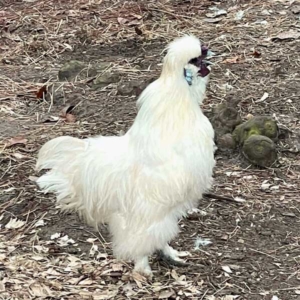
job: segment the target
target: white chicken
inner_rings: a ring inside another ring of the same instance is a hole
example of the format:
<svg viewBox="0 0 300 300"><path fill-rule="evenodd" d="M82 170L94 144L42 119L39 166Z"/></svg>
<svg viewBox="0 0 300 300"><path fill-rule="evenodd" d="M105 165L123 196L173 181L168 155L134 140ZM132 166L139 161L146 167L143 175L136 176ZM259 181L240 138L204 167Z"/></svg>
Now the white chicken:
<svg viewBox="0 0 300 300"><path fill-rule="evenodd" d="M37 170L50 169L47 173L39 178L37 182L39 186L45 193L56 192L57 201L63 211L76 211L88 224L97 226L102 223L108 224L112 237L114 255L120 259L134 261L134 270L148 276L153 275L148 260L149 255L159 250L172 259L180 261L181 253L167 244L179 233L178 221L189 210L197 205L198 199L211 187L214 164L214 132L210 122L198 106L203 100L210 70L204 59L208 50L200 45L200 40L190 34L176 39L169 44L167 53L164 59L161 76L144 90L138 100L139 111L132 126L125 135L108 137L102 136L84 139L62 136L49 141L40 149L36 166Z"/></svg>

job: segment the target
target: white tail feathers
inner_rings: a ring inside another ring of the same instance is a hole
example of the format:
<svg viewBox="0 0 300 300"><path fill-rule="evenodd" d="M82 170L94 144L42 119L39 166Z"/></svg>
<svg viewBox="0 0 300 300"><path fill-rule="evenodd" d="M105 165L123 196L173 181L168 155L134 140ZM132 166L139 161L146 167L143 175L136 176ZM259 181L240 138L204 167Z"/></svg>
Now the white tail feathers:
<svg viewBox="0 0 300 300"><path fill-rule="evenodd" d="M43 145L39 152L36 166L36 170L39 171L43 169L51 169L57 167L62 167L60 163L64 164L68 162L69 160L72 161L76 155L84 150L85 146L85 142L82 140L68 136L61 136L63 137L58 137L49 141Z"/></svg>
<svg viewBox="0 0 300 300"><path fill-rule="evenodd" d="M75 191L74 187L76 175L74 171L76 170L76 166L80 161L79 156L84 152L86 145L85 141L75 138L67 136L62 136L49 141L44 145L39 152L36 166L36 170L39 171L43 169L52 169L44 175L40 177L37 181L38 186L46 193L53 192L57 195L57 201L61 206L61 210L71 210L80 211L80 202L74 201Z"/></svg>

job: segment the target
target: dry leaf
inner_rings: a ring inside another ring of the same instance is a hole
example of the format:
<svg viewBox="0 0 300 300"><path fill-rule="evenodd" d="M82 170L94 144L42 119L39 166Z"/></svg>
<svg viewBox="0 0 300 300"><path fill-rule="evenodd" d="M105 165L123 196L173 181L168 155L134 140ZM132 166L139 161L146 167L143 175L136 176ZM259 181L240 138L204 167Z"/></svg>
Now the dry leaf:
<svg viewBox="0 0 300 300"><path fill-rule="evenodd" d="M166 290L168 291L163 291L159 294L158 298L161 299L168 299L172 296L176 294L175 293L173 290Z"/></svg>
<svg viewBox="0 0 300 300"><path fill-rule="evenodd" d="M176 280L177 281L179 277L175 269L172 269L171 274L172 278Z"/></svg>
<svg viewBox="0 0 300 300"><path fill-rule="evenodd" d="M26 144L28 140L22 136L16 136L18 137L14 137L9 140L7 147L10 147L17 144L21 144L25 145Z"/></svg>
<svg viewBox="0 0 300 300"><path fill-rule="evenodd" d="M300 290L295 290L295 292L294 290L295 294L300 295Z"/></svg>
<svg viewBox="0 0 300 300"><path fill-rule="evenodd" d="M256 58L257 58L261 57L261 53L256 50L255 49L252 53L252 55Z"/></svg>
<svg viewBox="0 0 300 300"><path fill-rule="evenodd" d="M5 283L4 285L3 281L0 281L0 292L5 292Z"/></svg>
<svg viewBox="0 0 300 300"><path fill-rule="evenodd" d="M91 256L94 256L97 251L98 253L98 246L94 244L93 244L89 252L90 257Z"/></svg>
<svg viewBox="0 0 300 300"><path fill-rule="evenodd" d="M292 7L291 10L294 14L299 14L300 12L300 5L296 5Z"/></svg>
<svg viewBox="0 0 300 300"><path fill-rule="evenodd" d="M16 218L13 219L12 217L9 222L5 225L5 228L10 229L17 229L23 227L26 222L19 220Z"/></svg>
<svg viewBox="0 0 300 300"><path fill-rule="evenodd" d="M278 34L278 35L271 38L272 41L277 40L295 39L298 39L300 36L300 32L292 30L286 32L282 32Z"/></svg>
<svg viewBox="0 0 300 300"><path fill-rule="evenodd" d="M143 31L137 26L135 26L135 31L137 35L142 35L143 33Z"/></svg>
<svg viewBox="0 0 300 300"><path fill-rule="evenodd" d="M39 177L34 176L30 176L27 178L31 181L36 182L38 178Z"/></svg>
<svg viewBox="0 0 300 300"><path fill-rule="evenodd" d="M114 272L121 271L123 271L123 265L121 264L111 264L111 267Z"/></svg>
<svg viewBox="0 0 300 300"><path fill-rule="evenodd" d="M136 26L141 24L142 23L138 20L133 20L129 22L128 25L128 26L132 26L136 25Z"/></svg>
<svg viewBox="0 0 300 300"><path fill-rule="evenodd" d="M61 233L55 233L51 235L50 238L52 240L59 238L61 235Z"/></svg>
<svg viewBox="0 0 300 300"><path fill-rule="evenodd" d="M80 281L78 285L91 285L95 282L94 281L89 279L85 279L85 280Z"/></svg>
<svg viewBox="0 0 300 300"><path fill-rule="evenodd" d="M30 258L36 261L40 261L45 260L45 257L36 255L32 256Z"/></svg>
<svg viewBox="0 0 300 300"><path fill-rule="evenodd" d="M92 296L93 300L100 300L115 299L115 297L118 293L118 292L117 288L116 290L107 291L99 292L93 292Z"/></svg>
<svg viewBox="0 0 300 300"><path fill-rule="evenodd" d="M259 100L255 101L255 103L259 103L265 101L269 96L269 95L266 91L261 98Z"/></svg>
<svg viewBox="0 0 300 300"><path fill-rule="evenodd" d="M226 296L221 299L223 300L233 300L239 297L238 295L226 295Z"/></svg>
<svg viewBox="0 0 300 300"><path fill-rule="evenodd" d="M239 197L234 197L234 199L233 197L234 201L239 202L243 202L247 201L243 198Z"/></svg>
<svg viewBox="0 0 300 300"><path fill-rule="evenodd" d="M244 14L245 12L241 10L237 12L235 16L235 20L238 21L240 21L244 16Z"/></svg>
<svg viewBox="0 0 300 300"><path fill-rule="evenodd" d="M64 118L67 123L74 123L76 122L76 118L73 114L69 113L74 109L75 106L73 105L69 105L65 107L60 111L59 117Z"/></svg>
<svg viewBox="0 0 300 300"><path fill-rule="evenodd" d="M127 21L128 23L128 20L124 18L120 17L117 18L118 23L122 25L126 23Z"/></svg>
<svg viewBox="0 0 300 300"><path fill-rule="evenodd" d="M45 225L45 221L42 219L41 219L35 223L34 226L35 227L40 227Z"/></svg>
<svg viewBox="0 0 300 300"><path fill-rule="evenodd" d="M44 98L47 93L47 85L45 85L41 87L36 93L36 97L39 99L44 99Z"/></svg>
<svg viewBox="0 0 300 300"><path fill-rule="evenodd" d="M235 57L226 59L221 63L230 63L234 64L238 62L239 58L238 56Z"/></svg>
<svg viewBox="0 0 300 300"><path fill-rule="evenodd" d="M34 283L36 284L32 284L29 288L29 291L32 296L37 297L51 297L52 295L52 290L51 292L50 288L43 284L39 283Z"/></svg>
<svg viewBox="0 0 300 300"><path fill-rule="evenodd" d="M60 238L59 238L58 242L59 246L64 247L69 245L70 244L75 244L75 241L72 239L67 236L69 235L66 235L64 236Z"/></svg>
<svg viewBox="0 0 300 300"><path fill-rule="evenodd" d="M210 13L208 13L207 12L206 17L211 18L215 18L220 16L228 14L227 13L227 11L223 9L218 9L214 7L215 8L210 9L214 12Z"/></svg>
<svg viewBox="0 0 300 300"><path fill-rule="evenodd" d="M134 271L132 273L132 277L135 282L140 289L143 287L142 283L145 282L143 283L147 282L147 281L146 277L145 277L139 273Z"/></svg>
<svg viewBox="0 0 300 300"><path fill-rule="evenodd" d="M229 266L221 266L222 270L226 272L227 273L232 273L232 271Z"/></svg>
<svg viewBox="0 0 300 300"><path fill-rule="evenodd" d="M71 113L71 112L74 108L76 106L72 105L69 105L65 107L60 111L59 116L64 118L68 115L67 114Z"/></svg>
<svg viewBox="0 0 300 300"><path fill-rule="evenodd" d="M50 117L46 119L43 123L50 123L59 121L60 118L55 116L48 116Z"/></svg>
<svg viewBox="0 0 300 300"><path fill-rule="evenodd" d="M208 23L217 23L221 21L223 19L220 17L218 18L205 18L204 21Z"/></svg>
<svg viewBox="0 0 300 300"><path fill-rule="evenodd" d="M68 113L65 118L65 121L68 123L75 123L76 121L76 117L72 114L70 114Z"/></svg>
<svg viewBox="0 0 300 300"><path fill-rule="evenodd" d="M86 242L91 243L93 243L97 240L99 239L95 238L88 238L86 241Z"/></svg>
<svg viewBox="0 0 300 300"><path fill-rule="evenodd" d="M96 255L96 259L99 260L105 260L107 258L108 254L106 253L99 253Z"/></svg>
<svg viewBox="0 0 300 300"><path fill-rule="evenodd" d="M13 153L12 155L17 159L22 160L20 159L26 158L26 156L20 153Z"/></svg>
<svg viewBox="0 0 300 300"><path fill-rule="evenodd" d="M132 13L131 16L132 16L139 20L142 19L142 16L137 14Z"/></svg>

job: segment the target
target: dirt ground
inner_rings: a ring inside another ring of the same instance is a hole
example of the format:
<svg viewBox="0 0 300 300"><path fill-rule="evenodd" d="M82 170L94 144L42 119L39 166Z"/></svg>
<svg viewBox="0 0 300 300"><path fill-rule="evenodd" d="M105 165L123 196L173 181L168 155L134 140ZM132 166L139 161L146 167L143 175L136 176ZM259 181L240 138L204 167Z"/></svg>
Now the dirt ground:
<svg viewBox="0 0 300 300"><path fill-rule="evenodd" d="M300 299L300 206L299 202L300 186L300 100L299 72L300 56L300 2L283 0L251 1L187 1L112 1L0 0L0 147L0 299L221 299L225 300L242 299ZM159 76L163 49L168 42L182 33L194 33L216 54L212 59L214 64L203 110L208 114L216 105L225 101L235 104L243 119L250 115L269 115L275 118L281 131L277 145L279 160L275 167L263 169L248 164L238 150L216 153L215 183L212 193L234 200L230 201L205 198L200 201L199 209L180 222L181 233L173 243L174 248L188 250L191 254L186 267L172 267L160 262L155 255L150 261L155 274L152 283L132 274L132 265L128 262L118 262L112 256L110 238L105 226L98 232L87 226L74 214L62 215L55 206L54 195L43 195L35 186L36 173L34 169L37 152L43 143L56 136L70 135L82 138L97 135L117 135L128 129L136 116L136 95L150 79ZM88 68L106 63L107 68L94 76L86 75L67 81L58 80L58 70L69 60L80 60ZM95 78L107 73L119 76L99 87L95 84ZM209 240L210 244L195 247L196 239ZM121 86L129 87L129 80L138 88L123 92Z"/></svg>

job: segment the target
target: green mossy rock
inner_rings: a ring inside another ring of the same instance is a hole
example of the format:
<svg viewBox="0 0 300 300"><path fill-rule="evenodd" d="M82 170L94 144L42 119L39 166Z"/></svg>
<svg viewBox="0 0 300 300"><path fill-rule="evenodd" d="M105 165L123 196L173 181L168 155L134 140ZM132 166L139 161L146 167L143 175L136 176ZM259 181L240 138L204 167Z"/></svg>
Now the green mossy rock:
<svg viewBox="0 0 300 300"><path fill-rule="evenodd" d="M242 150L242 152L246 159L253 164L256 165L263 167L270 167L277 159L277 154L275 144L271 139L265 136L259 135L251 135L244 143Z"/></svg>
<svg viewBox="0 0 300 300"><path fill-rule="evenodd" d="M278 135L278 128L276 123L271 117L265 116L256 116L258 117L254 117L247 121L237 126L233 132L233 137L238 145L243 145L246 140L250 137L254 135L262 135L271 139L276 142Z"/></svg>

